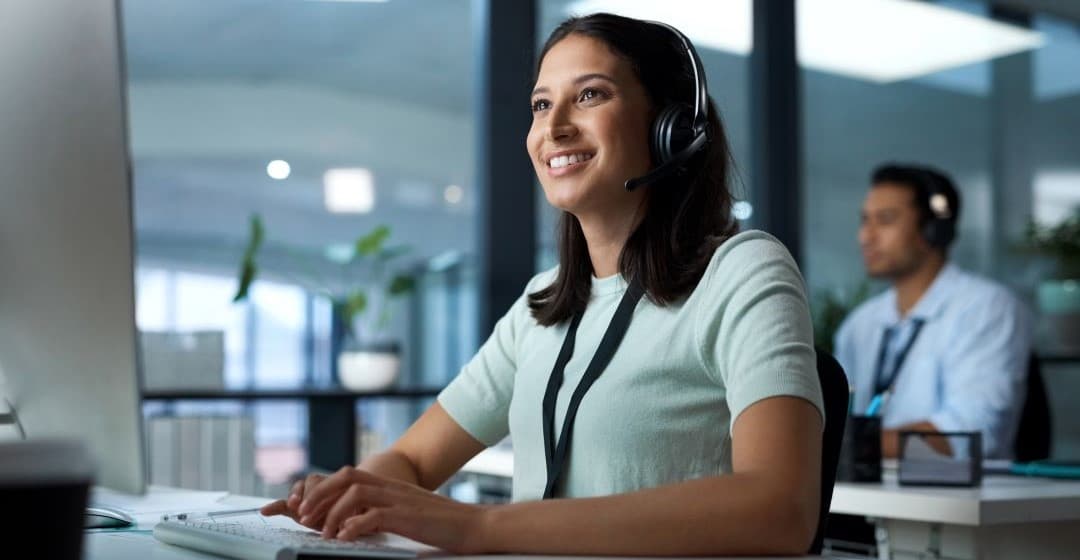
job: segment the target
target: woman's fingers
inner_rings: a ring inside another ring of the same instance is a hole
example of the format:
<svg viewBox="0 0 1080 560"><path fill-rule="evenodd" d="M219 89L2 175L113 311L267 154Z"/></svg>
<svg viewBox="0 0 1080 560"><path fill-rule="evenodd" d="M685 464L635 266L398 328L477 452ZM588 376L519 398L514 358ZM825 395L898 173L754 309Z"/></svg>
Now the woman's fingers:
<svg viewBox="0 0 1080 560"><path fill-rule="evenodd" d="M345 519L340 529L334 537L340 540L353 540L363 536L370 535L387 530L386 523L389 508L371 508L361 513Z"/></svg>
<svg viewBox="0 0 1080 560"><path fill-rule="evenodd" d="M348 489L336 502L327 513L322 530L324 537L331 538L335 536L346 519L362 513L371 508L390 506L406 498L393 489L362 484L353 484Z"/></svg>
<svg viewBox="0 0 1080 560"><path fill-rule="evenodd" d="M325 476L318 474L313 474L295 482L290 489L289 494L285 499L272 502L260 509L260 513L267 516L276 515L285 515L299 522L301 516L299 512L299 508L308 489L315 487Z"/></svg>
<svg viewBox="0 0 1080 560"><path fill-rule="evenodd" d="M352 467L343 467L334 474L324 479L315 487L310 489L305 495L300 506L299 512L305 517L328 511L335 501L354 483L382 484L383 479Z"/></svg>
<svg viewBox="0 0 1080 560"><path fill-rule="evenodd" d="M293 514L298 513L298 508L303 496L305 484L305 480L298 480L293 485L286 499L286 503Z"/></svg>
<svg viewBox="0 0 1080 560"><path fill-rule="evenodd" d="M309 474L303 481L303 485L301 489L300 496L301 500L314 488L320 484L326 477L320 474Z"/></svg>
<svg viewBox="0 0 1080 560"><path fill-rule="evenodd" d="M339 529L339 525L346 519L359 513L365 509L361 505L357 503L360 499L359 495L360 491L360 486L354 484L349 487L333 504L327 512L322 528L322 536L325 538L334 538Z"/></svg>
<svg viewBox="0 0 1080 560"><path fill-rule="evenodd" d="M260 510L260 515L268 516L288 514L289 508L285 500L277 500L263 506Z"/></svg>

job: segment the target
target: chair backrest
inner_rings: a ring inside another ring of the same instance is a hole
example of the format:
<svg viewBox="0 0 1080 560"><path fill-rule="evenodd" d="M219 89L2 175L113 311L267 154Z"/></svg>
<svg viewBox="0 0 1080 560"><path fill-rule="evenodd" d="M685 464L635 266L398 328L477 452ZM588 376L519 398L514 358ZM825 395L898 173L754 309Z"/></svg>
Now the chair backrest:
<svg viewBox="0 0 1080 560"><path fill-rule="evenodd" d="M823 434L820 505L817 531L809 551L810 554L820 554L823 544L825 525L830 507L841 447L848 411L849 387L847 378L840 364L825 350L817 347L817 369L824 401L826 420Z"/></svg>
<svg viewBox="0 0 1080 560"><path fill-rule="evenodd" d="M1013 449L1014 459L1019 462L1029 462L1050 458L1052 435L1052 426L1047 393L1041 373L1039 358L1032 353L1029 360L1026 382L1026 395L1017 430Z"/></svg>

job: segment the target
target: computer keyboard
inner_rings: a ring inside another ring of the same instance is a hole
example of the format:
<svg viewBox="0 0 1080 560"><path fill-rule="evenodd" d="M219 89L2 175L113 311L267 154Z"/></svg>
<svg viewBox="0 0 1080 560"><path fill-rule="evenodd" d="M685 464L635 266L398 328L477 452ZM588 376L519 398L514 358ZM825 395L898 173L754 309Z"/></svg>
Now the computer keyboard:
<svg viewBox="0 0 1080 560"><path fill-rule="evenodd" d="M387 558L396 559L417 557L415 551L362 541L344 541L324 539L316 532L311 531L252 524L237 524L191 521L166 521L157 524L153 530L154 537L162 542L240 560L298 560L311 557L374 558Z"/></svg>

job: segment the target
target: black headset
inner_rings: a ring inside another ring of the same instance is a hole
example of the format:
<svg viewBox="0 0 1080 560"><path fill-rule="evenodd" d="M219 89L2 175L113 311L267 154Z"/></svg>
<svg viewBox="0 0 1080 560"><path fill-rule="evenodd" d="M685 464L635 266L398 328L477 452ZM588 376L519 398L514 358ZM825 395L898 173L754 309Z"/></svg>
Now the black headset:
<svg viewBox="0 0 1080 560"><path fill-rule="evenodd" d="M651 21L650 23L668 29L679 38L691 61L695 84L695 98L693 107L683 103L672 103L663 108L652 123L650 135L650 150L652 158L657 166L645 175L627 180L624 186L628 192L644 184L649 184L682 170L689 159L706 147L710 139L708 123L708 99L705 74L699 56L686 36L672 26L661 22Z"/></svg>
<svg viewBox="0 0 1080 560"><path fill-rule="evenodd" d="M944 250L951 244L955 237L957 216L949 197L946 188L934 174L919 170L926 196L925 201L926 222L922 228L922 234L927 243L933 247Z"/></svg>

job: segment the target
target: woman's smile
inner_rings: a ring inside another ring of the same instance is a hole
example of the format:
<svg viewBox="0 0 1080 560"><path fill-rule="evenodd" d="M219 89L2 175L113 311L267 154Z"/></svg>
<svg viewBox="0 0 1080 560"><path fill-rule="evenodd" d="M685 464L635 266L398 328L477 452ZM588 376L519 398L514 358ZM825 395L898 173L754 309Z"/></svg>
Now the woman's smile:
<svg viewBox="0 0 1080 560"><path fill-rule="evenodd" d="M564 151L554 152L544 157L547 168L547 172L550 177L561 177L578 172L584 168L594 157L594 153L580 150L574 151Z"/></svg>

